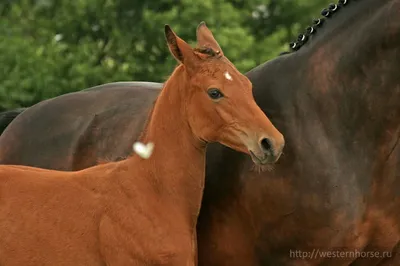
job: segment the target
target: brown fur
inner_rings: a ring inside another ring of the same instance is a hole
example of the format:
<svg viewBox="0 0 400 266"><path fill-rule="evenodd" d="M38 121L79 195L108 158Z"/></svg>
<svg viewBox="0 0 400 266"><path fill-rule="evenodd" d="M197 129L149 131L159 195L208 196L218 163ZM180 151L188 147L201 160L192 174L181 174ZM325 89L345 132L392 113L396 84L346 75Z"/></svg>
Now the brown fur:
<svg viewBox="0 0 400 266"><path fill-rule="evenodd" d="M206 184L197 228L199 265L206 266L332 265L361 266L369 265L400 266L400 107L400 15L400 0L364 0L350 2L328 19L299 51L282 56L258 66L246 74L252 82L255 100L284 136L287 143L284 154L272 171L260 172L252 171L253 164L247 156L217 144L210 144L207 149ZM130 154L132 144L137 138L147 114L162 85L137 82L107 84L89 89L90 93L76 92L51 99L29 108L17 117L0 137L0 163L31 165L44 168L73 170L94 165L98 159L116 160ZM390 258L365 258L359 257L306 259L290 257L289 250L305 251L352 250L361 251L392 251ZM78 165L71 163L71 158L79 162L86 158L80 151L93 143L96 151L90 160ZM90 132L87 126L92 121L93 113L99 114L96 122L98 130ZM83 132L92 137L76 146Z"/></svg>
<svg viewBox="0 0 400 266"><path fill-rule="evenodd" d="M272 142L272 151L268 156L271 163L279 158L284 142L283 138L256 104L251 94L251 84L246 77L238 72L226 58L206 59L198 58L188 44L178 37L166 25L166 36L172 54L181 62L165 85L153 108L142 138L144 142L155 142L155 147L152 155L147 161L135 155L119 162L106 163L80 171L66 172L12 165L0 167L0 265L14 266L47 265L56 266L75 265L196 265L196 224L203 192L205 173L205 150L207 142L219 142L240 151L248 153L262 137L268 137ZM210 87L219 87L226 97L216 102L210 99L205 90ZM222 73L228 70L234 80L228 82ZM202 26L202 32L208 30ZM261 151L253 150L257 155Z"/></svg>

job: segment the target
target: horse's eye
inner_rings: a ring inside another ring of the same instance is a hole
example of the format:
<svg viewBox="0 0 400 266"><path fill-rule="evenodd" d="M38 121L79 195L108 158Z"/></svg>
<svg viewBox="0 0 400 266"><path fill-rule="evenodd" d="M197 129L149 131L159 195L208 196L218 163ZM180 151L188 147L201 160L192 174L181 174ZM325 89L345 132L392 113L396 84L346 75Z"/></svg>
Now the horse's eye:
<svg viewBox="0 0 400 266"><path fill-rule="evenodd" d="M221 98L225 96L219 91L221 90L214 88L212 88L207 91L207 92L210 98L214 100L220 99Z"/></svg>

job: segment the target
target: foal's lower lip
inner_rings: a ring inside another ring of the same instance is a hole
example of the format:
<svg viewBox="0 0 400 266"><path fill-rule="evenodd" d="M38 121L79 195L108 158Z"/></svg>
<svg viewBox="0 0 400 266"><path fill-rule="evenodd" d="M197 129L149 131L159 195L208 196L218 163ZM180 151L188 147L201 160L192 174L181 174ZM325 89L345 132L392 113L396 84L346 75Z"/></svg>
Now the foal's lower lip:
<svg viewBox="0 0 400 266"><path fill-rule="evenodd" d="M248 151L250 152L252 159L253 157L253 161L254 159L258 162L256 163L259 164L264 165L268 163L268 159L266 158L263 160L259 159L251 150Z"/></svg>

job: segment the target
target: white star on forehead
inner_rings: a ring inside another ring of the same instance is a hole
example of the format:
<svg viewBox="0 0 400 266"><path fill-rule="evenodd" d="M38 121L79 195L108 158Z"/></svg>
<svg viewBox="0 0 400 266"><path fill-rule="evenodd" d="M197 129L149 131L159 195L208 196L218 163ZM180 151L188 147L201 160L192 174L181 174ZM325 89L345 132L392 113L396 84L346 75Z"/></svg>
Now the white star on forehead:
<svg viewBox="0 0 400 266"><path fill-rule="evenodd" d="M224 75L227 80L231 80L232 81L233 80L231 75L230 75L228 71L224 72Z"/></svg>

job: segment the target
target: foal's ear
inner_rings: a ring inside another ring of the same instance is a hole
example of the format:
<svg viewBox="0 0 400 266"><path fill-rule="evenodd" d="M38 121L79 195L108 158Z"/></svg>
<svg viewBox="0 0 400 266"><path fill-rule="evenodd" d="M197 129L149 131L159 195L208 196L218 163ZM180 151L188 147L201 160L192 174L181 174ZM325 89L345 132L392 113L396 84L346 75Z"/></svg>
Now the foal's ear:
<svg viewBox="0 0 400 266"><path fill-rule="evenodd" d="M172 54L179 62L184 63L184 59L193 56L193 50L191 46L175 34L174 32L169 25L165 25L165 35L168 45L169 49Z"/></svg>
<svg viewBox="0 0 400 266"><path fill-rule="evenodd" d="M207 24L203 21L198 25L197 30L197 39L198 47L207 47L211 48L220 55L223 56L223 52L218 43L215 39L212 33L206 25Z"/></svg>

